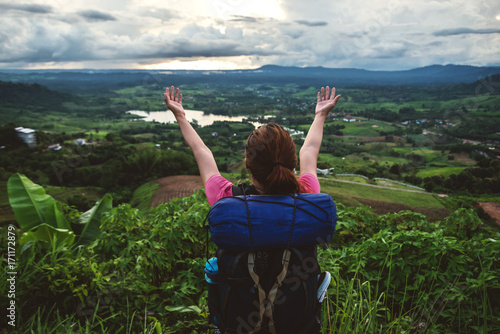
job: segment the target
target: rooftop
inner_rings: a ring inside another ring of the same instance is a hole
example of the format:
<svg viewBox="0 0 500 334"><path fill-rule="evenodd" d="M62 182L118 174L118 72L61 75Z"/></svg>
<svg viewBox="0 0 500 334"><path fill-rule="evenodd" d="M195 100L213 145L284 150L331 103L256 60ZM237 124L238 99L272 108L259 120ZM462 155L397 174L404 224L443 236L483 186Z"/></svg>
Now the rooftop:
<svg viewBox="0 0 500 334"><path fill-rule="evenodd" d="M35 130L27 128L19 127L18 127L14 129L16 130L16 131L20 133L28 134L36 132Z"/></svg>

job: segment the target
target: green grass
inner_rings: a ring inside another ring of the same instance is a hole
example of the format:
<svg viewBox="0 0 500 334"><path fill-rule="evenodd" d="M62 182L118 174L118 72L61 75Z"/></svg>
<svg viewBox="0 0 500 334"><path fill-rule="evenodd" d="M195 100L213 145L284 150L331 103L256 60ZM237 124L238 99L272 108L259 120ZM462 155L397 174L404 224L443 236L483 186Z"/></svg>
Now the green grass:
<svg viewBox="0 0 500 334"><path fill-rule="evenodd" d="M372 159L380 164L385 163L398 164L404 164L408 163L408 160L407 159L389 156L369 156L371 161Z"/></svg>
<svg viewBox="0 0 500 334"><path fill-rule="evenodd" d="M443 177L447 177L451 175L452 174L457 174L457 175L467 167L442 167L440 168L428 168L420 170L417 174L418 176L423 178L426 177L431 177L435 175L442 175Z"/></svg>
<svg viewBox="0 0 500 334"><path fill-rule="evenodd" d="M379 121L367 121L363 120L349 123L342 121L336 121L327 124L332 125L343 125L346 127L340 130L346 138L351 137L377 137L381 136L381 131L387 132L391 132L396 130L398 126L396 126ZM302 124L294 127L300 130L307 132L310 128L310 124Z"/></svg>
<svg viewBox="0 0 500 334"><path fill-rule="evenodd" d="M424 193L407 192L399 190L393 190L367 186L360 184L344 183L331 180L320 180L321 187L321 191L330 194L333 198L348 206L359 206L359 202L355 199L357 198L388 202L393 203L397 203L413 207L432 208L444 208L443 204L432 194Z"/></svg>
<svg viewBox="0 0 500 334"><path fill-rule="evenodd" d="M137 208L142 211L148 210L151 207L152 199L154 195L159 187L159 184L151 183L153 182L149 182L144 184L138 188L134 191L133 196L130 202L131 206Z"/></svg>
<svg viewBox="0 0 500 334"><path fill-rule="evenodd" d="M101 130L98 132L94 131L96 130L90 130L92 131L85 132L85 135L89 137L91 134L94 141L95 140L106 140L106 135L112 132L108 131L105 131Z"/></svg>
<svg viewBox="0 0 500 334"><path fill-rule="evenodd" d="M362 137L366 136L371 137L380 136L379 132L375 129L371 127L366 126L363 124L350 123L346 123L346 128L341 130L343 132L344 136L354 136L358 137L362 136Z"/></svg>
<svg viewBox="0 0 500 334"><path fill-rule="evenodd" d="M357 122L348 123L344 122L336 122L339 124L345 125L345 129L341 130L345 136L373 137L381 136L380 131L394 131L395 127L382 122L374 121L359 121Z"/></svg>
<svg viewBox="0 0 500 334"><path fill-rule="evenodd" d="M323 307L323 329L327 333L379 333L378 324L382 319L390 317L391 311L386 291L382 292L386 283L382 280L376 282L367 280L362 274L361 267L356 268L352 278L347 278L341 274L338 265L331 270L332 282L328 291L330 298L326 298ZM403 333L402 329L409 327L408 320L408 314L403 314L404 310L401 307L392 321L391 327L397 332ZM385 262L387 266L392 268L391 259L388 257Z"/></svg>
<svg viewBox="0 0 500 334"><path fill-rule="evenodd" d="M318 162L329 164L328 165L329 168L334 168L335 173L340 174L349 174L358 169L371 163L370 161L364 161L358 154L349 155L344 159L341 157L336 157L328 153L320 153L318 158Z"/></svg>
<svg viewBox="0 0 500 334"><path fill-rule="evenodd" d="M405 155L410 154L414 154L419 155L424 157L427 163L434 162L440 162L448 164L448 152L445 150L444 154L439 150L434 150L430 148L423 147L419 148L407 147L393 147L393 150L401 154Z"/></svg>
<svg viewBox="0 0 500 334"><path fill-rule="evenodd" d="M291 97L296 98L308 98L315 97L318 91L318 88L316 87L310 87L307 89L301 90L297 92L290 95Z"/></svg>
<svg viewBox="0 0 500 334"><path fill-rule="evenodd" d="M142 142L144 143L130 144L124 146L127 147L134 147L138 149L155 148L155 145L157 144L150 142Z"/></svg>
<svg viewBox="0 0 500 334"><path fill-rule="evenodd" d="M427 137L423 135L410 135L412 134L405 136L416 142L417 143L423 142L427 140Z"/></svg>
<svg viewBox="0 0 500 334"><path fill-rule="evenodd" d="M450 109L451 110L457 106L460 106L468 102L474 102L474 104L483 104L488 105L492 104L493 105L497 102L498 96L494 96L490 97L489 95L476 95L474 96L466 96L462 97L459 99L454 99L445 101L441 101L441 107L446 109Z"/></svg>
<svg viewBox="0 0 500 334"><path fill-rule="evenodd" d="M477 201L484 202L495 202L500 203L500 195L496 194L486 194L482 195L479 195L475 197L474 197Z"/></svg>

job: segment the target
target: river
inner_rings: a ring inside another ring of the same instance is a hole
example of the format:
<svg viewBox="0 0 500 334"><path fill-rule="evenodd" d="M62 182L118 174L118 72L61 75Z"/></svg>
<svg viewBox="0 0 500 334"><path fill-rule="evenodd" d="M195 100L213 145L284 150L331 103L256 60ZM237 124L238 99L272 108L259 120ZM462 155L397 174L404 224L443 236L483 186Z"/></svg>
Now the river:
<svg viewBox="0 0 500 334"><path fill-rule="evenodd" d="M191 121L196 120L200 126L204 126L211 125L215 121L225 121L240 122L246 119L248 116L228 116L220 115L206 114L202 111L194 110L185 110L188 121L193 122ZM175 117L171 111L151 111L151 112L136 110L131 110L126 112L134 115L140 116L142 120L147 121L154 121L162 123L170 123L175 122ZM257 122L249 122L257 127L263 123ZM267 115L263 118L268 118L272 117L272 115Z"/></svg>

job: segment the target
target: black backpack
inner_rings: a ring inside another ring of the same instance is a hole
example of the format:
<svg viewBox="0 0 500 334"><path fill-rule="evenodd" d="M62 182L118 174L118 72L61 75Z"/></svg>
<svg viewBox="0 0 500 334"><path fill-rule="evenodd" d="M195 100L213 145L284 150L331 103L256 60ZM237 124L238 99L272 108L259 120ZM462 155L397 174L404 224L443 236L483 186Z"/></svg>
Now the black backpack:
<svg viewBox="0 0 500 334"><path fill-rule="evenodd" d="M292 247L272 249L261 249L250 252L240 252L217 248L216 257L208 261L205 269L208 286L208 303L211 323L217 327L216 333L319 333L320 327L322 297L318 299L318 286L322 286L323 297L331 276L326 272L322 273L318 264L316 245L305 247ZM233 196L259 194L254 187L245 184L233 187Z"/></svg>

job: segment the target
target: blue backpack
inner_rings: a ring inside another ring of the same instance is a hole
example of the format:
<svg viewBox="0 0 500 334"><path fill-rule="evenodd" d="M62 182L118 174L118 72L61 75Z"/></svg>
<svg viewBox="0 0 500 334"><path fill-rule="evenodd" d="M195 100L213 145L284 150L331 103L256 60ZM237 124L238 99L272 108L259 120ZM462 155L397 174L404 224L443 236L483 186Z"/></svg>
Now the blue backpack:
<svg viewBox="0 0 500 334"><path fill-rule="evenodd" d="M259 195L253 186L241 185L233 187L233 197L222 198L212 207L208 215L209 228L213 239L218 248L215 257L207 261L205 268L205 277L208 283L208 302L211 323L217 327L216 333L319 333L320 325L321 304L330 281L330 273L321 271L317 259L316 245L329 243L332 239L336 224L336 207L330 195L318 193L305 193L286 195Z"/></svg>

